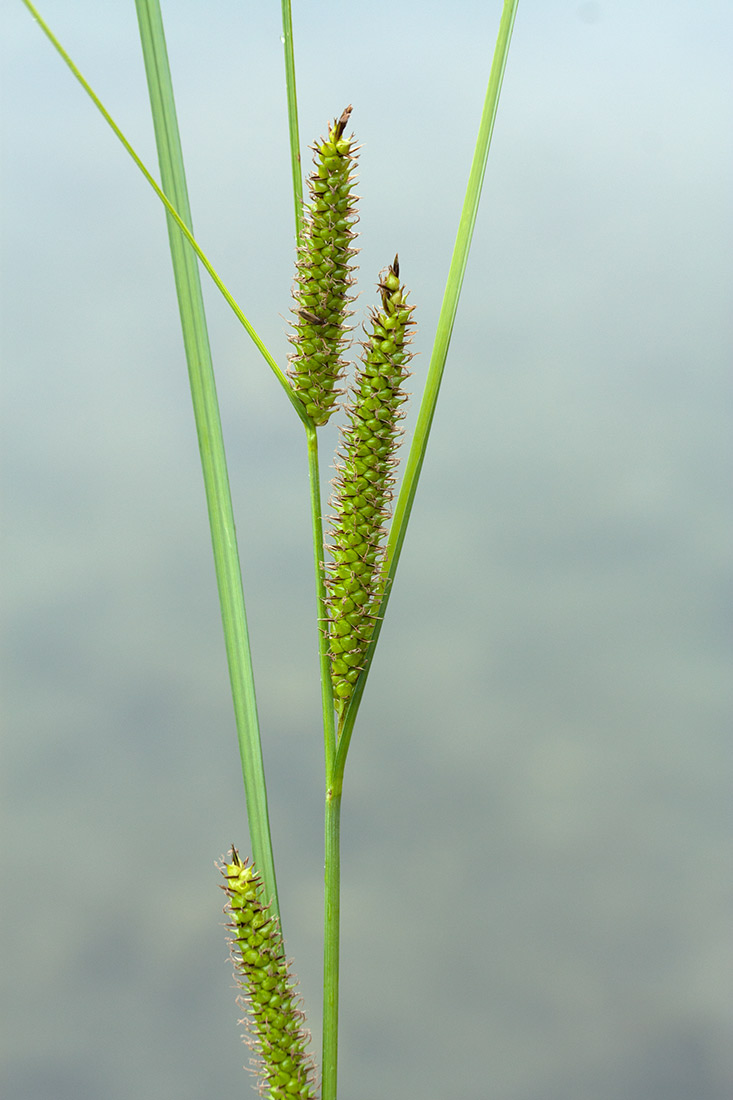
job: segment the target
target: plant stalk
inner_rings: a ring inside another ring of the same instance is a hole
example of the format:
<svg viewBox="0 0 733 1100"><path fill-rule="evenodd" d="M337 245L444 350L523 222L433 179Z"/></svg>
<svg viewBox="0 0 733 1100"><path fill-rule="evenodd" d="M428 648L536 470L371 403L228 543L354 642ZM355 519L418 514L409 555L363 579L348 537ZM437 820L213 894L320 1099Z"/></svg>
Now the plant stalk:
<svg viewBox="0 0 733 1100"><path fill-rule="evenodd" d="M337 1100L338 1036L339 976L340 923L340 820L342 787L340 781L337 785L329 786L326 793L325 818L324 938L323 1026L322 1065L322 1100Z"/></svg>
<svg viewBox="0 0 733 1100"><path fill-rule="evenodd" d="M327 777L331 774L336 748L336 737L334 715L334 704L326 623L327 611L324 560L324 545L317 430L312 423L306 429L311 508L315 582L316 586L318 643L321 686L324 742L325 772Z"/></svg>

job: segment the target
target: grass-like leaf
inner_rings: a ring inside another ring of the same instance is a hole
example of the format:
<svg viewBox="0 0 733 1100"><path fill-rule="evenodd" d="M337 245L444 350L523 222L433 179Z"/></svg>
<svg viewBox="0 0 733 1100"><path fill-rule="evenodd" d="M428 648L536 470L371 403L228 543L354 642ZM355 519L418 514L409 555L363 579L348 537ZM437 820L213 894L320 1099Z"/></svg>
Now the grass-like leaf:
<svg viewBox="0 0 733 1100"><path fill-rule="evenodd" d="M342 773L355 720L384 617L407 528L425 455L454 324L473 234L507 58L519 0L505 0L491 68L478 135L442 304L424 391L388 539L385 567L385 590L380 607L372 640L364 659L363 671L356 685L343 719L343 726L337 754L336 769Z"/></svg>
<svg viewBox="0 0 733 1100"><path fill-rule="evenodd" d="M282 22L286 85L293 194L294 204L296 244L300 244L303 224L303 184L301 164L295 68L292 23L291 0L281 0Z"/></svg>
<svg viewBox="0 0 733 1100"><path fill-rule="evenodd" d="M264 771L242 581L219 410L196 255L169 214L168 230L203 473L233 701L242 763L252 850L275 915L279 914L274 865L270 835ZM167 52L158 0L135 0L137 9L163 188L190 228L191 218Z"/></svg>

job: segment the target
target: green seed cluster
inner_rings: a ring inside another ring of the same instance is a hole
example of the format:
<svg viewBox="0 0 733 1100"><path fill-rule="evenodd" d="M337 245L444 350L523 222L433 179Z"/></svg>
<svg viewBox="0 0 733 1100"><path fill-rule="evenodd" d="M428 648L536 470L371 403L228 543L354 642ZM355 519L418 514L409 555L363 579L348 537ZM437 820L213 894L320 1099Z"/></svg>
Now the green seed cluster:
<svg viewBox="0 0 733 1100"><path fill-rule="evenodd" d="M336 386L342 378L345 365L341 357L345 347L348 306L352 299L348 292L353 283L351 260L356 250L351 247L355 214L355 198L352 191L356 153L352 138L343 137L352 109L349 105L334 123L327 137L314 146L315 170L308 180L311 204L306 213L302 242L298 252L296 280L294 291L294 330L289 338L294 346L289 373L296 392L316 425L326 424L342 392Z"/></svg>
<svg viewBox="0 0 733 1100"><path fill-rule="evenodd" d="M342 429L332 504L335 514L331 521L332 542L326 577L329 611L329 645L336 710L342 712L361 673L364 657L373 633L379 601L383 592L384 522L389 518L401 406L407 397L402 388L411 356L407 349L413 307L407 304L405 288L400 285L398 257L382 276L379 285L382 308L372 312L347 411L348 425Z"/></svg>
<svg viewBox="0 0 733 1100"><path fill-rule="evenodd" d="M230 860L223 868L229 901L225 911L232 918L229 927L233 930L232 955L239 980L246 994L247 1005L256 1038L252 1044L260 1055L258 1067L263 1091L276 1100L314 1100L316 1093L313 1078L313 1062L306 1052L309 1036L303 1027L304 1015L297 1007L299 1002L294 991L294 983L285 959L279 925L259 899L261 882L253 867L241 861L236 849L232 848Z"/></svg>

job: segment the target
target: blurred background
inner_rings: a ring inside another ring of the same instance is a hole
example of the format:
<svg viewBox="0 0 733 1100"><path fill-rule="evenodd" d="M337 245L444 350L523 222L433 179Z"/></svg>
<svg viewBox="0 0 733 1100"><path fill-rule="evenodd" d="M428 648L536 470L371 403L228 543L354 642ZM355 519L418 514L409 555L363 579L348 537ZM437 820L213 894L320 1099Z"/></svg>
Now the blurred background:
<svg viewBox="0 0 733 1100"><path fill-rule="evenodd" d="M520 2L473 249L431 444L392 600L350 755L344 803L341 1095L347 1100L725 1100L733 1088L731 971L730 548L731 185L733 174L730 60L733 10L727 1ZM3 231L4 727L2 757L2 1095L9 1100L182 1100L249 1094L214 862L232 842L248 850L245 812L198 459L162 208L20 3L3 12ZM419 324L412 392L422 390L502 5L315 1L294 9L303 150L349 102L360 142L360 310L372 303L378 274L398 251ZM300 425L271 374L211 285L205 285L247 596L285 931L319 1048L323 780L305 449ZM293 234L279 5L185 2L163 5L197 237L269 346L284 363L293 266ZM134 5L45 0L41 11L147 163L157 171ZM336 432L323 439L325 484Z"/></svg>

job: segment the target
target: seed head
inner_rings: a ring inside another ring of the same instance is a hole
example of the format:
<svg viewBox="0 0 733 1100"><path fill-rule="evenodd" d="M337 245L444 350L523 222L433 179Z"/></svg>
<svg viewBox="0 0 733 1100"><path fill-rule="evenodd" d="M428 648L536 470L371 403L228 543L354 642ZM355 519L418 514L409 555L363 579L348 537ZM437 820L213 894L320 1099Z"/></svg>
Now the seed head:
<svg viewBox="0 0 733 1100"><path fill-rule="evenodd" d="M412 308L407 302L407 294L399 279L398 256L380 278L381 309L372 310L346 414L348 423L342 430L332 504L330 559L326 571L329 617L328 625L332 680L337 711L342 712L354 690L373 631L384 584L383 576L385 523L389 517L402 407L406 397L402 387L411 355L408 350Z"/></svg>
<svg viewBox="0 0 733 1100"><path fill-rule="evenodd" d="M293 314L293 330L289 338L294 347L289 372L294 387L309 415L318 426L327 422L342 392L336 387L343 376L344 363L341 357L346 345L348 306L353 299L349 292L353 284L352 265L356 197L353 193L353 172L356 162L356 150L352 137L346 139L344 132L352 110L350 105L332 125L327 136L313 145L315 169L308 180L310 203L305 215L302 240L298 251Z"/></svg>
<svg viewBox="0 0 733 1100"><path fill-rule="evenodd" d="M277 1100L316 1100L313 1061L306 1051L310 1036L303 1026L304 1017L294 990L295 984L284 956L283 942L279 924L261 900L261 880L251 865L240 859L236 849L232 846L230 860L221 867L226 881L223 887L229 899L225 911L231 919L229 926L232 930L231 951L237 978L243 990L253 1037L249 1043L257 1051L256 1071L260 1077L262 1092Z"/></svg>

